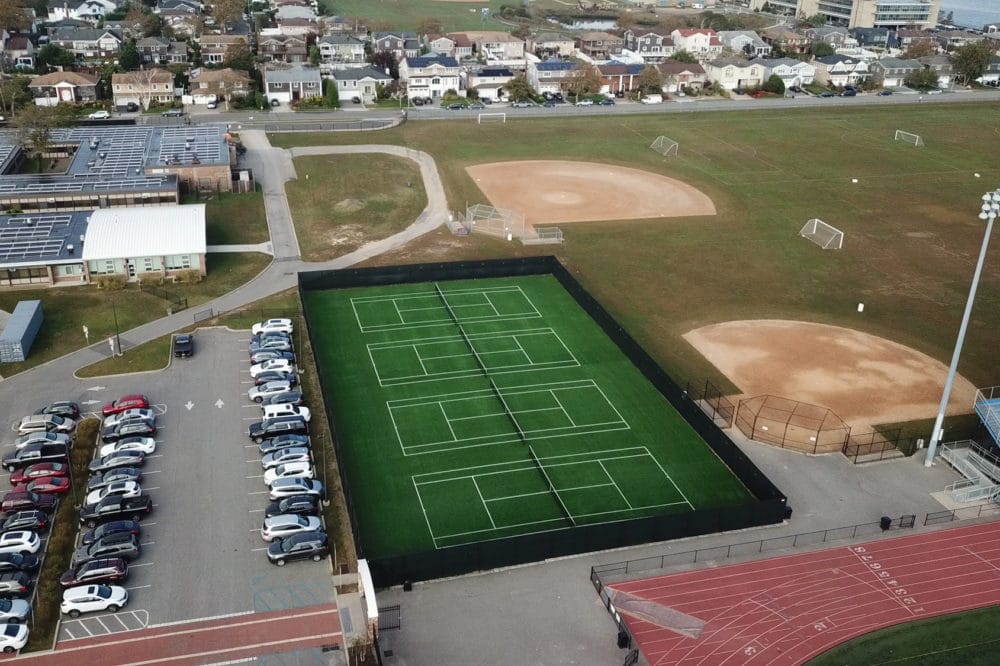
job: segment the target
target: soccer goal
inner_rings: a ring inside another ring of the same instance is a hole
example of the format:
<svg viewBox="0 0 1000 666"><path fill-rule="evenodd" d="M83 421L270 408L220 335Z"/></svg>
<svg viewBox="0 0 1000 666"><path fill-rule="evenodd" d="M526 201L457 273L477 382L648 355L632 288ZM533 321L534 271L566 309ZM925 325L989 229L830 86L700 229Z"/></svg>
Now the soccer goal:
<svg viewBox="0 0 1000 666"><path fill-rule="evenodd" d="M806 238L819 246L823 249L842 249L844 235L843 232L817 218L809 220L800 231L800 236Z"/></svg>
<svg viewBox="0 0 1000 666"><path fill-rule="evenodd" d="M661 135L656 138L650 146L650 148L664 156L667 156L671 154L677 155L679 146L678 142Z"/></svg>
<svg viewBox="0 0 1000 666"><path fill-rule="evenodd" d="M920 147L925 146L921 136L900 130L896 130L894 140L899 141L903 141L908 143L912 143L915 147Z"/></svg>
<svg viewBox="0 0 1000 666"><path fill-rule="evenodd" d="M478 124L491 123L506 123L506 112L496 112L494 113L478 113L477 120Z"/></svg>

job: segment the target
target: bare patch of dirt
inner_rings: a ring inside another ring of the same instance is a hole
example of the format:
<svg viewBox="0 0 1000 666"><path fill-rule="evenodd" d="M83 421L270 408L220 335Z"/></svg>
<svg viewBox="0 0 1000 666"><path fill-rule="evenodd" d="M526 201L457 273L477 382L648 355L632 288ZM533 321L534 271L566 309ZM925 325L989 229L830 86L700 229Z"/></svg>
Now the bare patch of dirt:
<svg viewBox="0 0 1000 666"><path fill-rule="evenodd" d="M365 206L365 202L357 199L345 199L336 203L333 207L337 212L350 213L363 209Z"/></svg>

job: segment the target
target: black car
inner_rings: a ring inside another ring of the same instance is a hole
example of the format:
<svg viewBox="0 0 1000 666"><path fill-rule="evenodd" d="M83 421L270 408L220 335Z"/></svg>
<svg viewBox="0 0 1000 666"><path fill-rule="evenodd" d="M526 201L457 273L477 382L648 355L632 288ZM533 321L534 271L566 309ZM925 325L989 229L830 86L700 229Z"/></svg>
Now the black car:
<svg viewBox="0 0 1000 666"><path fill-rule="evenodd" d="M108 521L125 519L133 521L138 521L152 510L152 500L150 496L144 495L133 497L125 497L117 495L106 497L96 504L82 507L80 511L80 522L91 528Z"/></svg>
<svg viewBox="0 0 1000 666"><path fill-rule="evenodd" d="M296 391L289 391L271 395L263 398L260 403L262 406L284 404L291 404L297 406L303 405L303 393Z"/></svg>
<svg viewBox="0 0 1000 666"><path fill-rule="evenodd" d="M35 411L34 414L52 414L76 420L80 415L80 410L77 403L70 401L57 401L52 403L48 406Z"/></svg>
<svg viewBox="0 0 1000 666"><path fill-rule="evenodd" d="M284 434L291 434L304 435L308 434L308 425L303 419L296 417L270 420L266 422L258 422L251 424L248 431L248 435L254 442L259 444L265 439Z"/></svg>
<svg viewBox="0 0 1000 666"><path fill-rule="evenodd" d="M167 118L174 117L181 117L184 115L184 111L182 109L172 108L174 109L169 109L161 114L162 116Z"/></svg>
<svg viewBox="0 0 1000 666"><path fill-rule="evenodd" d="M0 573L21 571L28 572L32 572L38 569L40 562L39 557L33 554L21 553L4 553L0 555Z"/></svg>
<svg viewBox="0 0 1000 666"><path fill-rule="evenodd" d="M285 514L308 515L318 515L319 511L319 497L312 495L293 495L270 503L265 510L265 518L269 518L277 515Z"/></svg>
<svg viewBox="0 0 1000 666"><path fill-rule="evenodd" d="M193 356L194 350L194 339L192 334L178 334L173 337L173 353L174 357L189 357Z"/></svg>
<svg viewBox="0 0 1000 666"><path fill-rule="evenodd" d="M4 453L0 462L5 470L12 471L25 467L38 462L55 462L68 463L69 450L65 443L57 442L34 442L15 450Z"/></svg>
<svg viewBox="0 0 1000 666"><path fill-rule="evenodd" d="M465 105L460 103L452 103L445 107L449 110L461 110L465 108Z"/></svg>
<svg viewBox="0 0 1000 666"><path fill-rule="evenodd" d="M600 99L599 105L608 106L614 106L616 101L612 98L606 98L601 100Z"/></svg>
<svg viewBox="0 0 1000 666"><path fill-rule="evenodd" d="M17 512L5 519L0 527L0 533L21 530L28 530L36 532L44 531L49 526L49 517L44 511L37 509L30 509Z"/></svg>
<svg viewBox="0 0 1000 666"><path fill-rule="evenodd" d="M138 419L122 422L102 430L101 438L104 443L109 443L116 442L126 437L137 436L151 436L155 434L156 430L155 426L147 420Z"/></svg>
<svg viewBox="0 0 1000 666"><path fill-rule="evenodd" d="M103 488L116 481L132 481L139 482L142 478L142 470L135 467L118 467L92 476L88 482L87 487L87 492Z"/></svg>
<svg viewBox="0 0 1000 666"><path fill-rule="evenodd" d="M126 532L139 536L141 531L140 522L133 520L117 520L104 523L84 533L82 537L82 545L88 545L104 537L111 534Z"/></svg>
<svg viewBox="0 0 1000 666"><path fill-rule="evenodd" d="M298 381L297 375L293 373L288 373L276 371L265 371L257 375L254 379L254 383L258 386L273 381L287 381L292 386L297 385Z"/></svg>
<svg viewBox="0 0 1000 666"><path fill-rule="evenodd" d="M123 558L113 557L115 558L105 558L93 559L77 567L71 569L62 574L59 581L63 588L75 587L80 585L97 584L119 584L128 577L128 564Z"/></svg>
<svg viewBox="0 0 1000 666"><path fill-rule="evenodd" d="M310 441L308 436L296 434L285 434L267 439L261 442L259 446L259 451L262 456L283 448L302 447L308 447Z"/></svg>
<svg viewBox="0 0 1000 666"><path fill-rule="evenodd" d="M145 461L145 455L140 451L117 451L92 461L88 464L88 470L92 473L104 472L113 469L125 467L142 466Z"/></svg>
<svg viewBox="0 0 1000 666"><path fill-rule="evenodd" d="M319 561L329 553L329 547L327 535L323 532L304 532L295 534L285 539L272 542L269 546L267 552L268 559L278 566L284 566L286 561L309 558L315 561Z"/></svg>
<svg viewBox="0 0 1000 666"><path fill-rule="evenodd" d="M7 572L0 575L0 597L7 598L21 598L27 596L30 590L31 579L24 572Z"/></svg>
<svg viewBox="0 0 1000 666"><path fill-rule="evenodd" d="M114 558L121 558L129 561L137 558L140 554L141 550L137 536L130 533L120 533L106 536L99 540L86 546L82 546L74 552L71 561L71 567L75 568L95 559Z"/></svg>

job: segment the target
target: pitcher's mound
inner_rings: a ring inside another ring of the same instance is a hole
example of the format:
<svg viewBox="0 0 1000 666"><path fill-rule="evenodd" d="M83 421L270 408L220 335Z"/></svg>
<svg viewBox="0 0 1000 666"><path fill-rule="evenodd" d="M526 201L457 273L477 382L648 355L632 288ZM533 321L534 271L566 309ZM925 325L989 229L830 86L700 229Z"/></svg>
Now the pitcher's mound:
<svg viewBox="0 0 1000 666"><path fill-rule="evenodd" d="M493 163L470 166L466 170L493 206L523 213L527 225L587 221L715 215L716 209L711 199L699 190L681 181L654 173L625 167L585 162L537 160Z"/></svg>

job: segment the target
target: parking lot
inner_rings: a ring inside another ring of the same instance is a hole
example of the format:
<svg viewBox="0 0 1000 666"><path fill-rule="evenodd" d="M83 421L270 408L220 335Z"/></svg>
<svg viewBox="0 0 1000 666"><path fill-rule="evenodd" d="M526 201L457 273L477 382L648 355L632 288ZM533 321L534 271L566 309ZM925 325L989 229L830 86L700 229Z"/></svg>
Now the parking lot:
<svg viewBox="0 0 1000 666"><path fill-rule="evenodd" d="M127 393L144 393L157 408L157 449L144 465L142 487L153 499L153 511L142 523L142 555L131 564L126 586L130 592L129 606L117 614L93 614L62 622L58 640L65 641L199 618L300 607L334 601L329 562L296 562L280 568L268 563L259 530L268 499L256 448L246 436L247 425L260 416L260 408L245 396L250 385L248 353L249 333L216 328L196 332L196 355L187 359L175 359L164 371L94 380L70 380L59 386L37 387L37 394L13 396L8 417L14 420L57 399L77 400L83 412L100 412L101 405ZM5 445L12 445L14 432L9 434Z"/></svg>

